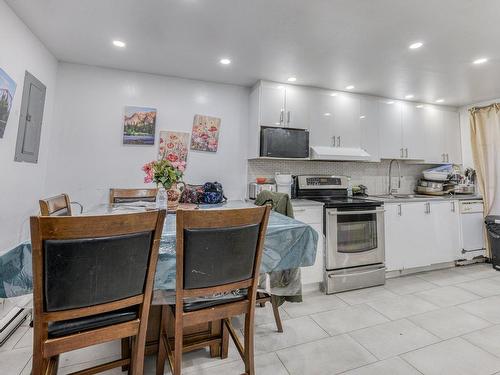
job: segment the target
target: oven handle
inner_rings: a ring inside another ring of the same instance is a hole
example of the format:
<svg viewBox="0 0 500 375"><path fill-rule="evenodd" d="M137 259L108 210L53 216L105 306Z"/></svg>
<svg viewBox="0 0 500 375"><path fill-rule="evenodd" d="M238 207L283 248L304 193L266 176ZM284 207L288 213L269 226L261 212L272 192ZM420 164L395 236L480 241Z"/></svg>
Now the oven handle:
<svg viewBox="0 0 500 375"><path fill-rule="evenodd" d="M362 214L377 213L381 213L385 212L385 209L375 209L377 210L373 210L353 211L328 211L328 215L333 215L337 216L344 215L353 215Z"/></svg>
<svg viewBox="0 0 500 375"><path fill-rule="evenodd" d="M378 267L380 268L376 268L361 272L359 272L348 274L350 273L344 274L328 274L328 278L333 278L336 276L340 276L359 275L363 275L372 273L378 271L380 271L381 268L386 268L384 267Z"/></svg>

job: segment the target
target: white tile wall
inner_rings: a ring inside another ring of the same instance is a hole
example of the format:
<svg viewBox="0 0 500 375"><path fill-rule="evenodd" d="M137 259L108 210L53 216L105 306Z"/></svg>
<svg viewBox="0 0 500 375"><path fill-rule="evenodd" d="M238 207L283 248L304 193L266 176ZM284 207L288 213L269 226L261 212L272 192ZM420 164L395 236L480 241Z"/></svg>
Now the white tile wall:
<svg viewBox="0 0 500 375"><path fill-rule="evenodd" d="M387 192L388 188L388 177L389 161L385 160L378 163L356 162L307 161L283 160L254 159L248 161L248 182L254 182L256 177L273 177L276 172L296 174L316 174L339 175L351 176L353 185L363 184L368 187L368 194L383 194ZM423 170L433 167L432 165L416 164L411 164L401 161L401 165L402 185L400 193L405 194L412 193ZM397 184L397 165L393 164L393 185Z"/></svg>

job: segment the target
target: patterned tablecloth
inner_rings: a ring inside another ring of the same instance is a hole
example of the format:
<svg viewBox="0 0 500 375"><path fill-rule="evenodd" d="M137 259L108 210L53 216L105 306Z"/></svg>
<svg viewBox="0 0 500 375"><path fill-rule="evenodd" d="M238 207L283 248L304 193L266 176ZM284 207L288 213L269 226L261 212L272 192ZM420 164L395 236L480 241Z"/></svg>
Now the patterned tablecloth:
<svg viewBox="0 0 500 375"><path fill-rule="evenodd" d="M308 225L272 211L268 224L261 267L261 272L266 273L313 265L315 261L318 236L317 232ZM33 285L32 280L31 243L25 242L8 251L0 253L0 298L13 297L31 293ZM175 274L176 219L175 214L168 214L163 230L155 279L155 290L171 291L175 289ZM144 208L130 205L110 207L106 205L99 205L84 214L107 214L133 212ZM248 207L248 203L237 201L219 205L202 205L199 209L222 209ZM297 285L292 284L287 287L269 291L277 295L293 295L297 289Z"/></svg>

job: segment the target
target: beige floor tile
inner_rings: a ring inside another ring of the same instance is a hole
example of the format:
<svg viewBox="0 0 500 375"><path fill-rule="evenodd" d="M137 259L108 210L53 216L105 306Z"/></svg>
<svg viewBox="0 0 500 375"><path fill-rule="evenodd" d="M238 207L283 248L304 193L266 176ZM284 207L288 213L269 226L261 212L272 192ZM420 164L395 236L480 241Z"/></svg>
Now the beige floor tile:
<svg viewBox="0 0 500 375"><path fill-rule="evenodd" d="M478 295L482 297L487 297L491 296L500 295L500 277L489 278L481 279L470 281L463 283L457 284L457 286Z"/></svg>
<svg viewBox="0 0 500 375"><path fill-rule="evenodd" d="M360 304L362 305L349 306L342 308L317 314L311 315L311 318L315 320L321 327L331 335L335 335L383 323L389 321L388 319L366 304Z"/></svg>
<svg viewBox="0 0 500 375"><path fill-rule="evenodd" d="M500 357L500 325L496 325L461 336L463 338L475 345L499 357Z"/></svg>
<svg viewBox="0 0 500 375"><path fill-rule="evenodd" d="M420 375L421 373L399 357L395 357L390 359L384 360L343 373L343 375Z"/></svg>
<svg viewBox="0 0 500 375"><path fill-rule="evenodd" d="M401 357L425 375L490 375L500 370L500 359L460 338L455 338L445 341L419 349L403 355Z"/></svg>
<svg viewBox="0 0 500 375"><path fill-rule="evenodd" d="M500 324L500 296L494 296L474 301L459 305L459 307L472 314L489 321L495 324Z"/></svg>
<svg viewBox="0 0 500 375"><path fill-rule="evenodd" d="M430 344L440 341L437 337L406 319L405 319L382 324L349 333L353 338L367 349L379 359L387 359Z"/></svg>
<svg viewBox="0 0 500 375"><path fill-rule="evenodd" d="M425 300L414 295L405 295L401 296L394 296L382 298L366 303L370 306L385 316L392 320L398 320L410 316L418 314L437 309L437 306Z"/></svg>
<svg viewBox="0 0 500 375"><path fill-rule="evenodd" d="M340 335L278 351L277 353L290 375L331 375L362 366L376 361L376 358L360 345L347 335Z"/></svg>
<svg viewBox="0 0 500 375"><path fill-rule="evenodd" d="M16 375L21 373L28 363L32 355L32 349L18 349L0 352L0 374L4 375Z"/></svg>
<svg viewBox="0 0 500 375"><path fill-rule="evenodd" d="M326 295L323 293L316 293L308 295L304 295L303 299L303 303L290 303L288 302L283 305L284 310L292 317L298 317L331 310L347 306L347 304L335 295Z"/></svg>
<svg viewBox="0 0 500 375"><path fill-rule="evenodd" d="M415 275L420 278L433 283L437 285L442 286L451 285L473 280L473 278L467 276L462 273L457 271L454 269L447 269L443 270L440 270L423 273Z"/></svg>
<svg viewBox="0 0 500 375"><path fill-rule="evenodd" d="M398 277L389 279L386 280L385 288L395 293L400 295L411 294L422 291L432 289L438 287L434 284L429 282L415 276L406 276L402 277Z"/></svg>
<svg viewBox="0 0 500 375"><path fill-rule="evenodd" d="M364 303L376 300L385 297L395 296L398 295L394 293L382 286L375 287L362 289L345 292L336 294L338 297L348 304L353 305Z"/></svg>
<svg viewBox="0 0 500 375"><path fill-rule="evenodd" d="M415 295L428 301L438 306L443 307L447 307L457 305L482 298L475 294L458 287L459 286L445 286L417 293Z"/></svg>

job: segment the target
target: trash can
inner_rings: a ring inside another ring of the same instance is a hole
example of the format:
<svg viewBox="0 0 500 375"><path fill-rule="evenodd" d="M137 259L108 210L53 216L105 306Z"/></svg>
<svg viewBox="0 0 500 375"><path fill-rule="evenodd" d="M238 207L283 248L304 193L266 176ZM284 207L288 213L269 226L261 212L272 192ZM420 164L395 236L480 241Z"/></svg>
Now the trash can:
<svg viewBox="0 0 500 375"><path fill-rule="evenodd" d="M500 216L494 215L486 216L485 221L486 226L491 250L491 256L492 256L491 260L493 268L500 271Z"/></svg>

